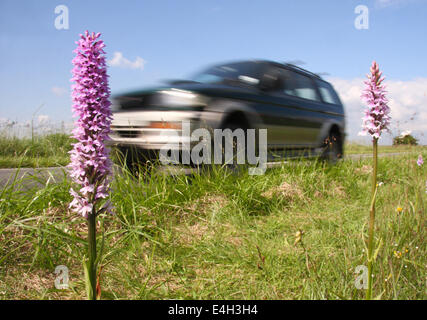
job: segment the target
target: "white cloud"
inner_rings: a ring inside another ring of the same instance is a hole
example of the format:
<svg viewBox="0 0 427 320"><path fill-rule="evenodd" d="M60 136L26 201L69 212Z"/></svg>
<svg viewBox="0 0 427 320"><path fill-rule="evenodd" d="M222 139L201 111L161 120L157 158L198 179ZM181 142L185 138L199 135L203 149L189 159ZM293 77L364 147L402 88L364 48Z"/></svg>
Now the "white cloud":
<svg viewBox="0 0 427 320"><path fill-rule="evenodd" d="M113 58L112 59L108 61L108 64L113 67L117 67L134 69L138 69L143 70L144 66L147 62L142 58L138 56L133 62L125 58L121 52L114 52Z"/></svg>
<svg viewBox="0 0 427 320"><path fill-rule="evenodd" d="M389 104L391 111L392 123L390 128L394 136L405 130L411 130L414 136L418 138L423 145L427 143L427 111L427 78L420 78L408 81L385 80L386 88L388 92L387 96L390 101ZM356 135L361 129L362 116L365 106L360 97L361 93L364 88L364 79L361 78L348 80L336 78L328 79L334 86L340 96L345 108L347 119L347 126L348 138L353 141L362 139ZM382 142L387 143L391 143L391 137L385 134ZM370 141L367 137L365 141Z"/></svg>
<svg viewBox="0 0 427 320"><path fill-rule="evenodd" d="M408 4L411 2L417 1L415 0L375 0L375 6L378 8L382 8L396 6L400 6Z"/></svg>
<svg viewBox="0 0 427 320"><path fill-rule="evenodd" d="M37 118L39 124L46 124L49 120L50 119L48 115L39 115Z"/></svg>
<svg viewBox="0 0 427 320"><path fill-rule="evenodd" d="M392 5L402 1L403 0L376 0L376 5L380 7L384 7Z"/></svg>
<svg viewBox="0 0 427 320"><path fill-rule="evenodd" d="M52 93L56 95L57 96L62 96L67 93L68 90L64 88L60 87L52 87L51 89Z"/></svg>

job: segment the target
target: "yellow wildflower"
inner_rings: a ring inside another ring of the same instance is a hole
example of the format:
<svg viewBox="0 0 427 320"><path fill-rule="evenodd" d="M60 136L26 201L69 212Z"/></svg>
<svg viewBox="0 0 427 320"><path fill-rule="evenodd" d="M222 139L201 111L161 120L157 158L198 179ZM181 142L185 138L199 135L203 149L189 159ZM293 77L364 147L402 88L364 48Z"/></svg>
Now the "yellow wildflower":
<svg viewBox="0 0 427 320"><path fill-rule="evenodd" d="M304 231L300 230L298 230L295 235L296 240L295 238L294 246L295 245L296 245L301 242L302 244L302 237L304 233Z"/></svg>

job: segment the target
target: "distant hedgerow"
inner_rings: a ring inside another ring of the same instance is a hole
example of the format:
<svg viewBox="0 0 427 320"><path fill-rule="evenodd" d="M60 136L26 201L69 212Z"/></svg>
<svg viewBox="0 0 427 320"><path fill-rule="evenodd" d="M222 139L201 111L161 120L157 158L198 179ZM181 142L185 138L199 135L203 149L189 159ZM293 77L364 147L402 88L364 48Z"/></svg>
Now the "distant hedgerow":
<svg viewBox="0 0 427 320"><path fill-rule="evenodd" d="M393 138L393 145L414 145L414 146L418 145L418 140L411 135L409 133L408 135L402 136L398 136Z"/></svg>

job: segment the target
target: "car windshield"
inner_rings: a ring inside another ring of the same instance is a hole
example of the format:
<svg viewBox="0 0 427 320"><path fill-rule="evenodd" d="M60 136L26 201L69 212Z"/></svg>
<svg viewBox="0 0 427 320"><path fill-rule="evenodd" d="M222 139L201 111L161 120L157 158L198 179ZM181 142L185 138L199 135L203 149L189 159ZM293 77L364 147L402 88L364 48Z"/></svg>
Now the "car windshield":
<svg viewBox="0 0 427 320"><path fill-rule="evenodd" d="M232 81L241 82L252 85L257 85L259 82L260 69L260 64L254 62L252 63L245 62L243 63L236 63L224 65L216 66L203 71L190 78L190 80L197 82L204 83L214 84L215 83L223 83L228 81Z"/></svg>

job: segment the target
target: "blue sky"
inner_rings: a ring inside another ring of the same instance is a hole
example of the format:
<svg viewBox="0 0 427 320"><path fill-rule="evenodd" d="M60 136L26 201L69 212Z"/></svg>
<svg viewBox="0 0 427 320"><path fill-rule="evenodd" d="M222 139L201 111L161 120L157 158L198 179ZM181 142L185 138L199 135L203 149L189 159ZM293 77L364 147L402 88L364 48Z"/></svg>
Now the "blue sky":
<svg viewBox="0 0 427 320"><path fill-rule="evenodd" d="M327 72L345 102L349 100L349 115L356 117L362 106L356 105L354 97L346 97L357 79L363 79L373 59L377 60L388 79L398 89L415 81L427 79L427 1L423 0L301 0L297 1L275 0L252 1L230 0L180 0L100 1L0 0L0 117L22 121L29 120L39 105L44 104L39 113L47 115L54 121L71 121L71 103L69 94L72 51L79 34L86 30L100 32L106 44L107 58L111 61L116 51L121 57L109 70L112 93L159 83L161 79L181 78L213 63L237 59L258 58L282 61L301 60L307 63L303 67L315 72ZM396 92L396 115L404 120L406 103L413 104L411 112L416 109L420 112L427 109L425 104L418 110L415 105L426 103L423 95L415 102L406 96L408 92ZM62 4L69 8L69 30L55 29L55 7ZM354 25L357 15L354 11L357 5L366 5L369 9L369 30L357 30ZM422 126L424 114L416 126L419 134L427 128ZM354 137L356 128L349 133Z"/></svg>

